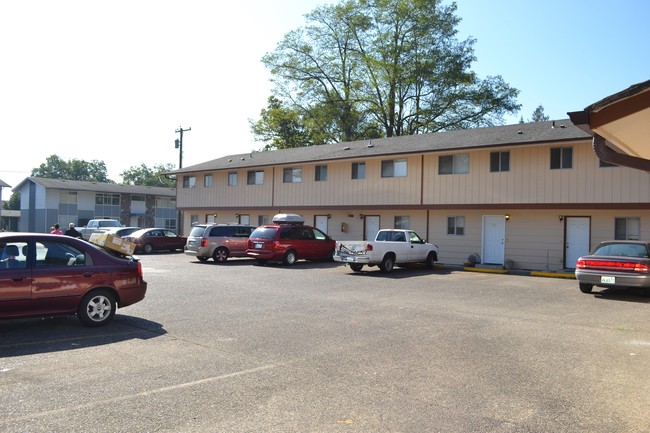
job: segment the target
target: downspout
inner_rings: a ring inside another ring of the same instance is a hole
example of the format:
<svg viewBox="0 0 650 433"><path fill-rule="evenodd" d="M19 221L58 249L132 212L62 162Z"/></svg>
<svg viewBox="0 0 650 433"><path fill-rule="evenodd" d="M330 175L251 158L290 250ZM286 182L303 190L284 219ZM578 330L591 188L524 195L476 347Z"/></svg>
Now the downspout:
<svg viewBox="0 0 650 433"><path fill-rule="evenodd" d="M599 159L607 163L634 168L643 171L650 172L650 160L645 159L619 153L607 146L607 141L602 136L595 134L593 138L593 150Z"/></svg>

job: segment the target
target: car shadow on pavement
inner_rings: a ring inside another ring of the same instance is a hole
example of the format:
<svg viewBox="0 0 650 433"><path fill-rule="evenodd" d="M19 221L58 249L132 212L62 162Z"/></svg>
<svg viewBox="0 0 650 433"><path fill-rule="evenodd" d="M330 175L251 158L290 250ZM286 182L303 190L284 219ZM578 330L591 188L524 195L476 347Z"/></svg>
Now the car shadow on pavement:
<svg viewBox="0 0 650 433"><path fill-rule="evenodd" d="M13 319L0 321L0 358L20 356L97 347L130 340L146 340L164 335L166 332L161 324L140 318L117 313L111 323L104 326L95 328L85 326L74 316L63 316L28 319Z"/></svg>
<svg viewBox="0 0 650 433"><path fill-rule="evenodd" d="M426 275L445 275L453 273L446 269L432 269L416 265L408 265L410 266L396 267L389 273L384 273L377 267L364 267L361 271L356 272L349 268L346 270L349 275L357 277L365 277L369 278L376 277L386 279L401 279L413 277L420 277Z"/></svg>
<svg viewBox="0 0 650 433"><path fill-rule="evenodd" d="M595 298L609 300L642 303L646 303L650 304L650 292L641 288L604 288L599 291L595 291L599 288L594 287L594 291L592 294Z"/></svg>

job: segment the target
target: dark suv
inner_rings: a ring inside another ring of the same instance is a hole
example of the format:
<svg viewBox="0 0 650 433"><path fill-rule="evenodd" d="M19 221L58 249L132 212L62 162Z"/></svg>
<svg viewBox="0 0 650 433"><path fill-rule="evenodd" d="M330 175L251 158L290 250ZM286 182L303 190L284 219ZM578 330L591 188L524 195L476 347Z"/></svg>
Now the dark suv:
<svg viewBox="0 0 650 433"><path fill-rule="evenodd" d="M230 257L246 257L247 240L249 236L256 228L248 225L230 224L201 224L193 226L187 239L184 251L186 254L194 256L199 260L203 262L207 261L210 257L216 262L224 262Z"/></svg>
<svg viewBox="0 0 650 433"><path fill-rule="evenodd" d="M273 224L261 226L255 229L248 240L247 255L255 259L259 263L265 263L269 261L281 262L287 265L291 265L298 259L313 260L331 260L333 256L335 247L335 241L319 229L303 225L301 219L296 216L290 215L275 215Z"/></svg>

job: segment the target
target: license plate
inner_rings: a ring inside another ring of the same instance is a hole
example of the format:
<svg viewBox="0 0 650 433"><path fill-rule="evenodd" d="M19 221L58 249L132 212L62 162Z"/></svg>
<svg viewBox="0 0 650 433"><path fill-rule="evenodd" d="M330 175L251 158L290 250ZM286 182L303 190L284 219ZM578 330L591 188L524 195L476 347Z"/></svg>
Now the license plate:
<svg viewBox="0 0 650 433"><path fill-rule="evenodd" d="M600 282L604 284L615 284L615 277L609 276L601 276L601 280Z"/></svg>
<svg viewBox="0 0 650 433"><path fill-rule="evenodd" d="M259 249L263 248L264 244L265 243L255 243L254 246L255 248Z"/></svg>
<svg viewBox="0 0 650 433"><path fill-rule="evenodd" d="M354 259L351 257L343 257L343 259L342 257L343 261L348 262L354 262Z"/></svg>

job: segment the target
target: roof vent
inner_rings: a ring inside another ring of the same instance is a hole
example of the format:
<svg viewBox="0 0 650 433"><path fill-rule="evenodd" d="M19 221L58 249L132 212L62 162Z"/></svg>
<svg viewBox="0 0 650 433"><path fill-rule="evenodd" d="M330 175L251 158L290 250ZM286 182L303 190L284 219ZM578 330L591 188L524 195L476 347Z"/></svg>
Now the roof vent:
<svg viewBox="0 0 650 433"><path fill-rule="evenodd" d="M555 128L555 121L552 121L552 128Z"/></svg>
<svg viewBox="0 0 650 433"><path fill-rule="evenodd" d="M520 135L521 135L524 133L520 130L519 129L517 133Z"/></svg>
<svg viewBox="0 0 650 433"><path fill-rule="evenodd" d="M347 146L342 149L344 150L350 150L350 148L351 147Z"/></svg>
<svg viewBox="0 0 650 433"><path fill-rule="evenodd" d="M372 141L369 141L369 143L367 145L368 148L370 148L374 147L374 144L373 146Z"/></svg>

